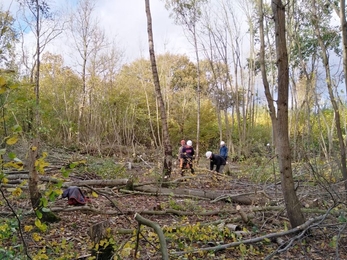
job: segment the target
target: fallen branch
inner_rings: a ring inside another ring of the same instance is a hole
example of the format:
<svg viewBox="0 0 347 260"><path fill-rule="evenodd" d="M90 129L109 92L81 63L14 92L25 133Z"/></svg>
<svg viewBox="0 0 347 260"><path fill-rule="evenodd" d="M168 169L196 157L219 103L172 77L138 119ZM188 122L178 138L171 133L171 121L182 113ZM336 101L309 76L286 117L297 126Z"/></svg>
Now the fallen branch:
<svg viewBox="0 0 347 260"><path fill-rule="evenodd" d="M80 180L65 182L62 185L62 187L77 186L89 185L104 186L112 186L127 185L129 181L129 179L105 179L101 180ZM12 174L14 175L10 175L6 176L7 179L13 181L25 179L26 179L30 178L28 174ZM54 178L47 176L39 176L39 180L42 181L46 181L50 182L57 183L62 181L62 179Z"/></svg>
<svg viewBox="0 0 347 260"><path fill-rule="evenodd" d="M251 209L254 212L259 212L276 211L285 211L285 207L283 206L266 206L264 207L255 207ZM303 208L301 209L303 213L322 214L323 214L327 211L325 209L313 208ZM330 211L330 215L338 217L340 215L340 211L335 209L333 209Z"/></svg>
<svg viewBox="0 0 347 260"><path fill-rule="evenodd" d="M189 198L203 200L211 200L208 198L206 198L189 195L184 195L169 193L163 193L157 194L159 193L153 193L137 191L132 191L121 189L120 188L119 192L130 194L140 195L155 196L159 196L157 195L164 196L170 196L178 198Z"/></svg>
<svg viewBox="0 0 347 260"><path fill-rule="evenodd" d="M173 189L165 188L159 188L151 186L145 186L141 187L134 187L134 190L144 192L153 193L157 195L162 194L168 194L181 195L192 196L200 198L211 199L215 199L223 195L225 195L225 191L215 191L199 189L200 190L189 189L185 189L177 188ZM232 202L239 203L237 204L250 205L255 204L259 201L259 197L252 197L237 195L234 197L233 195L229 195L228 198L230 198Z"/></svg>
<svg viewBox="0 0 347 260"><path fill-rule="evenodd" d="M22 227L21 229L22 223L20 219L10 203L4 193L2 189L0 184L0 192L2 196L6 202L7 205L10 209L14 215L17 220L18 224L19 234L23 244L24 251L26 255L30 260L32 259L28 252L28 248L25 240L23 234Z"/></svg>
<svg viewBox="0 0 347 260"><path fill-rule="evenodd" d="M77 186L93 185L100 186L110 186L127 185L129 181L129 179L106 179L102 180L84 180L72 181L63 183L62 187Z"/></svg>
<svg viewBox="0 0 347 260"><path fill-rule="evenodd" d="M159 239L161 252L162 254L162 259L164 260L168 260L169 258L167 249L166 240L162 230L158 224L147 219L136 213L134 218L139 224L137 235L137 242L136 246L135 255L136 256L138 245L139 236L140 232L140 227L142 224L150 227L154 229L154 230L157 234Z"/></svg>
<svg viewBox="0 0 347 260"><path fill-rule="evenodd" d="M191 215L200 216L210 216L224 214L235 214L238 212L235 210L217 210L209 211L193 212L181 211L173 209L168 209L164 210L159 210L161 211L153 210L146 210L140 211L141 214L152 215L162 215L171 214L179 216L193 216ZM101 210L94 208L93 208L86 205L84 206L70 206L63 208L65 207L53 207L49 209L53 212L60 212L83 211L89 211L97 214L106 215L126 215L135 214L135 211L131 211L129 210L125 211L121 211L117 210L118 211L108 210ZM22 213L25 215L33 213L34 212L30 211L26 213ZM5 212L8 214L11 212ZM1 216L3 214L1 213L0 213Z"/></svg>
<svg viewBox="0 0 347 260"><path fill-rule="evenodd" d="M142 155L138 156L137 157L142 160L145 164L146 165L150 168L152 168L152 166L147 163L142 157Z"/></svg>
<svg viewBox="0 0 347 260"><path fill-rule="evenodd" d="M183 255L189 253L196 253L204 251L216 251L225 250L225 249L238 246L242 244L252 244L263 241L263 240L268 239L275 239L278 237L280 237L288 235L297 233L301 231L307 231L307 229L309 229L311 225L326 218L326 214L325 214L312 219L310 219L303 224L296 227L287 231L280 232L276 233L273 233L258 237L230 243L227 244L210 247L196 249L185 251L180 251L172 253L172 254L177 255Z"/></svg>

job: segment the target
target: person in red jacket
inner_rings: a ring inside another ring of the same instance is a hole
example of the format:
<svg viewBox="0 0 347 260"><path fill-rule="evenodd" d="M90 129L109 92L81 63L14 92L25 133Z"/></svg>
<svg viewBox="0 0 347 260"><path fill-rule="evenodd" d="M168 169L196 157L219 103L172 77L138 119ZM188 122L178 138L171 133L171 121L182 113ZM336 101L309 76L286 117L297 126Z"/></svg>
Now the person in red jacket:
<svg viewBox="0 0 347 260"><path fill-rule="evenodd" d="M215 165L215 171L219 173L222 173L223 171L223 169L226 164L226 162L223 157L219 156L221 155L214 154L210 151L207 151L205 155L206 155L206 158L210 160L210 170L213 171Z"/></svg>

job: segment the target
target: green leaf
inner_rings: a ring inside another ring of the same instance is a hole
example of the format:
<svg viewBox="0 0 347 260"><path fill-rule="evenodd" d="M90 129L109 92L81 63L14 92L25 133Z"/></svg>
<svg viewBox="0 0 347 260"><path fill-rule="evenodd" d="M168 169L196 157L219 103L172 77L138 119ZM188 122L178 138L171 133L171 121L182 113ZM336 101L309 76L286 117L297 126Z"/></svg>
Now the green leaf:
<svg viewBox="0 0 347 260"><path fill-rule="evenodd" d="M58 188L61 188L64 182L61 180L59 180L56 184L57 189Z"/></svg>
<svg viewBox="0 0 347 260"><path fill-rule="evenodd" d="M70 169L74 169L78 164L74 162L73 162L69 164Z"/></svg>
<svg viewBox="0 0 347 260"><path fill-rule="evenodd" d="M38 210L36 210L36 214L39 219L43 218L42 217L42 212L41 212ZM35 222L35 224L36 224L36 223Z"/></svg>
<svg viewBox="0 0 347 260"><path fill-rule="evenodd" d="M64 168L61 169L61 170L63 177L67 178L68 176L69 178L69 171Z"/></svg>
<svg viewBox="0 0 347 260"><path fill-rule="evenodd" d="M17 132L22 132L22 127L19 125L14 125L12 128L13 132L19 133Z"/></svg>
<svg viewBox="0 0 347 260"><path fill-rule="evenodd" d="M43 207L42 210L42 212L50 212L51 210L49 208Z"/></svg>
<svg viewBox="0 0 347 260"><path fill-rule="evenodd" d="M49 200L51 201L55 201L56 197L58 197L57 193L54 191L52 191L49 196Z"/></svg>
<svg viewBox="0 0 347 260"><path fill-rule="evenodd" d="M347 218L346 220L345 216L340 215L338 218L339 222L342 223L346 223L347 222Z"/></svg>
<svg viewBox="0 0 347 260"><path fill-rule="evenodd" d="M8 156L11 160L14 160L16 158L16 154L14 152L10 152L9 151Z"/></svg>
<svg viewBox="0 0 347 260"><path fill-rule="evenodd" d="M41 204L43 207L47 207L48 203L47 199L44 197L42 198L41 199Z"/></svg>

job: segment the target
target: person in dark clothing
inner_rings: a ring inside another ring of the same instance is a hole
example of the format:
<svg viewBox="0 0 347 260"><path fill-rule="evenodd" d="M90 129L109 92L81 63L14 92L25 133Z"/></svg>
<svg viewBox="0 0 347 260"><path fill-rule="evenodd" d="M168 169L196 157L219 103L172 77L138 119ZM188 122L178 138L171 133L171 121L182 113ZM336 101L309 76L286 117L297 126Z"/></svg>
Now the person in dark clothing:
<svg viewBox="0 0 347 260"><path fill-rule="evenodd" d="M206 158L210 160L210 170L213 171L215 165L215 171L222 174L224 166L226 165L226 161L219 155L214 154L210 151L209 151L207 152L206 153Z"/></svg>
<svg viewBox="0 0 347 260"><path fill-rule="evenodd" d="M181 155L181 161L182 163L180 165L181 170L181 174L183 177L185 170L186 169L190 169L192 174L194 174L193 163L194 156L195 152L193 147L192 146L192 141L190 140L188 140L186 146L183 147Z"/></svg>
<svg viewBox="0 0 347 260"><path fill-rule="evenodd" d="M220 144L220 150L219 155L226 161L227 161L228 155L228 149L224 141L221 141Z"/></svg>

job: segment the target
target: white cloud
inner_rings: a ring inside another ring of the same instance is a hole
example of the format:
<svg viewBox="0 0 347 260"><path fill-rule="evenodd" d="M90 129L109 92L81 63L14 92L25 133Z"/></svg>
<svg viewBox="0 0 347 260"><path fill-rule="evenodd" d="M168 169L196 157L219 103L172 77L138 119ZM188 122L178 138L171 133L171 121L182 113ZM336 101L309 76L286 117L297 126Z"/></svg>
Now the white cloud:
<svg viewBox="0 0 347 260"><path fill-rule="evenodd" d="M145 2L137 0L102 0L97 2L97 11L101 26L108 34L117 36L117 42L119 42L125 50L127 57L131 60L143 56L148 57L147 22L145 8ZM175 25L173 20L169 16L169 11L166 10L164 1L160 0L150 0L150 5L151 9L154 43L156 54L163 53L166 51L190 55L193 49L191 45L187 40L180 25Z"/></svg>
<svg viewBox="0 0 347 260"><path fill-rule="evenodd" d="M115 39L120 49L125 51L125 58L128 63L140 57L148 57L148 49L147 22L145 8L145 2L137 0L97 0L95 13L99 23L100 28L104 29L109 39ZM150 0L151 13L152 17L152 23L155 51L157 55L166 52L185 54L194 58L193 46L189 43L184 34L182 26L175 25L173 19L169 17L169 12L165 7L165 1L161 0ZM52 52L62 54L63 56L68 55L68 47L62 36L50 44L46 49ZM15 0L3 0L2 5L2 10L8 10L10 7L14 16L18 9L18 2ZM50 3L54 5L65 2L60 0L56 0L56 3ZM27 38L33 38L29 34ZM71 0L67 1L72 4ZM67 56L63 58L69 59Z"/></svg>

